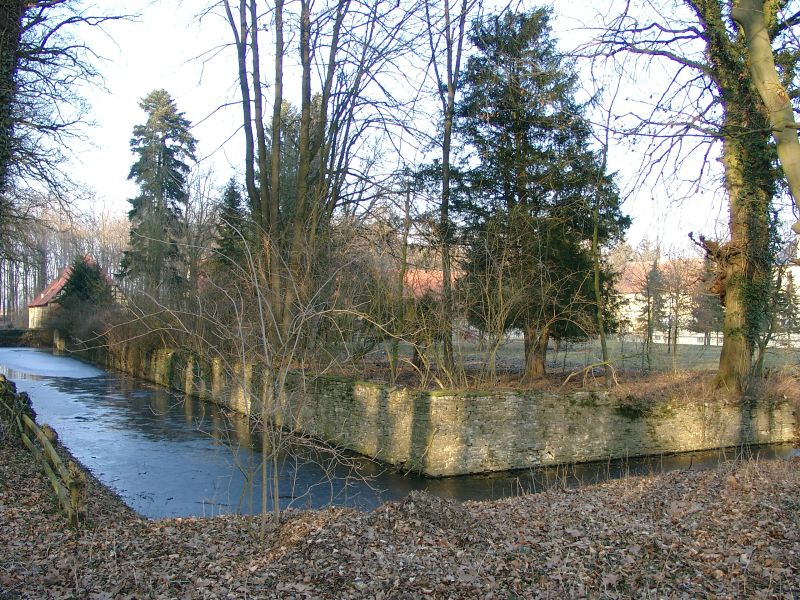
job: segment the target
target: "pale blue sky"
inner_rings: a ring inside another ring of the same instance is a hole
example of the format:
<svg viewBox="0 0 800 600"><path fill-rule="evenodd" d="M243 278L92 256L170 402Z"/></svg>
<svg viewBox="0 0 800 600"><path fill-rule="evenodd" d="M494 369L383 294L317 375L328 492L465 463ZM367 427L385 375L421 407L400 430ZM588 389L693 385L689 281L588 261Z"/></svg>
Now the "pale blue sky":
<svg viewBox="0 0 800 600"><path fill-rule="evenodd" d="M123 213L128 211L127 199L135 194L135 188L126 180L132 159L129 149L132 126L142 121L143 115L138 107L139 99L153 89L164 88L171 93L178 106L195 125L194 132L199 141L198 152L214 170L219 181L224 182L241 164L241 143L237 140L226 142L238 127L239 112L236 107L215 111L220 105L237 99L235 69L230 54L203 61L201 57L217 45L229 42L227 24L211 16L198 23L194 15L205 2L169 0L118 0L104 5L104 10L142 14L138 21L110 23L104 36L95 31L88 43L106 59L101 65L108 91L90 90L89 96L96 125L87 131L93 145L77 145L72 171L75 178L95 189L96 202ZM661 238L666 246L674 245L687 246L686 234L692 230L712 234L723 231L716 223L727 218L719 203L700 198L677 208L671 204L668 191L654 200L650 191L643 190L626 202L625 209L635 220L628 237L634 246L644 237ZM566 46L577 43L581 36L576 19L586 19L592 2L578 0L557 0L553 3L560 16L554 27ZM625 177L637 161L616 145L610 165Z"/></svg>

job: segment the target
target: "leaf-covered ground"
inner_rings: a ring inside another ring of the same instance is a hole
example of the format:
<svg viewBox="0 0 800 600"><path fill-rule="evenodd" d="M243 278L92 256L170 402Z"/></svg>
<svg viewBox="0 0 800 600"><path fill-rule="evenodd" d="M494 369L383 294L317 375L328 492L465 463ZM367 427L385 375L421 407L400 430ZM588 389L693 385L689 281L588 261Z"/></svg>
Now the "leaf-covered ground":
<svg viewBox="0 0 800 600"><path fill-rule="evenodd" d="M711 472L680 472L614 481L576 491L558 490L494 502L460 504L417 493L399 502L387 503L370 514L341 509L286 514L285 523L258 539L258 517L228 517L150 521L138 518L93 479L90 485L92 522L80 531L70 530L55 505L44 477L31 465L27 452L0 441L0 599L23 598L568 598L586 597L707 598L800 598L800 461L731 463Z"/></svg>

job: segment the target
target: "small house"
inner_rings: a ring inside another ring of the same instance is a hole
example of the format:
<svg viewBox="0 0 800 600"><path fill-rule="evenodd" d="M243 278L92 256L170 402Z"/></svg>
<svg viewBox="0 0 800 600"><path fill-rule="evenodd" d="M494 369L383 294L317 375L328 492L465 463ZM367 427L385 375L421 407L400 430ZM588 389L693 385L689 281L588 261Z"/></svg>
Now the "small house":
<svg viewBox="0 0 800 600"><path fill-rule="evenodd" d="M72 274L73 270L71 265L62 269L58 277L54 280L38 295L28 305L28 327L31 329L40 329L45 327L52 312L56 307L55 305ZM115 300L119 301L119 290L112 280L106 274L105 278L112 287ZM83 260L87 266L95 266L95 260L89 256L84 256Z"/></svg>
<svg viewBox="0 0 800 600"><path fill-rule="evenodd" d="M53 281L38 295L28 305L28 326L32 329L39 329L44 327L48 319L54 308L54 304L72 274L72 267L68 266L63 269L57 278Z"/></svg>

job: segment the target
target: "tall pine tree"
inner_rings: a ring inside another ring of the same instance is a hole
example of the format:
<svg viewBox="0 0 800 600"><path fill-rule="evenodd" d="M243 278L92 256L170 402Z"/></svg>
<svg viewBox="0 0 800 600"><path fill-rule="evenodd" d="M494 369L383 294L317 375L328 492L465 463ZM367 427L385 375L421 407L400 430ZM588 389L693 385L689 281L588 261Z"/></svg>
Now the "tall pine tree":
<svg viewBox="0 0 800 600"><path fill-rule="evenodd" d="M540 8L528 13L507 12L475 22L470 37L476 51L467 64L462 100L458 107L459 135L471 151L468 195L457 200L456 207L466 225L467 256L463 286L473 322L484 327L487 314L504 327L522 329L525 341L525 377L535 377L544 374L548 339L584 335L594 327L593 263L590 248L593 231L593 204L598 193L603 196L598 235L601 244L620 236L629 221L620 214L617 190L589 145L591 131L582 106L574 99L578 80L570 65L557 51L550 27L548 9Z"/></svg>
<svg viewBox="0 0 800 600"><path fill-rule="evenodd" d="M131 228L129 248L123 257L121 276L132 279L137 287L158 299L164 299L167 293L177 291L187 276L178 243L181 237L182 217L187 197L186 182L190 168L189 162L194 160L196 141L190 132L191 122L179 111L170 95L164 90L155 90L143 98L139 105L147 115L146 123L134 127L130 147L136 158L128 178L139 186L140 195L130 200L132 207L129 213Z"/></svg>

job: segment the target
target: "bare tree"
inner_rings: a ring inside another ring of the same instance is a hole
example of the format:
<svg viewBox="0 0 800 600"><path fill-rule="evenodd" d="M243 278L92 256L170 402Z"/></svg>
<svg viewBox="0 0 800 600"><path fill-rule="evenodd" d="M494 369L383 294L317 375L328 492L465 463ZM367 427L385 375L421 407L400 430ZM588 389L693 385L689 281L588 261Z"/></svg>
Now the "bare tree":
<svg viewBox="0 0 800 600"><path fill-rule="evenodd" d="M461 0L460 5L457 0L425 0L425 24L430 50L430 66L438 96L443 124L441 143L441 188L438 229L442 266L443 297L442 336L444 367L449 372L454 372L452 329L454 314L453 305L451 251L453 228L450 215L451 181L451 153L456 96L461 72L461 63L468 16L480 9L481 0Z"/></svg>
<svg viewBox="0 0 800 600"><path fill-rule="evenodd" d="M767 111L779 159L788 183L796 209L800 200L800 144L790 95L785 88L795 82L782 81L776 68L773 44L780 35L800 23L799 11L784 19L780 12L789 10L791 1L774 2L759 0L732 0L731 17L742 29L747 50L750 75ZM800 234L800 220L791 227L796 234ZM791 75L784 70L784 79Z"/></svg>
<svg viewBox="0 0 800 600"><path fill-rule="evenodd" d="M668 340L668 352L671 353L674 370L677 364L678 342L680 331L687 326L696 290L703 276L701 259L688 258L672 256L660 265L662 293L665 304Z"/></svg>
<svg viewBox="0 0 800 600"><path fill-rule="evenodd" d="M710 158L719 152L724 172L724 189L730 204L729 221L730 239L721 244L706 243L706 253L717 265L717 285L725 310L724 339L717 379L718 386L742 390L749 375L754 346L762 320L772 258L770 254L770 216L777 183L771 157L770 136L773 127L766 115L750 70L747 43L733 21L730 3L722 0L684 0L676 4L656 0L628 1L610 12L587 54L604 58L631 58L616 62L618 69L663 69L667 74L663 89L656 91L651 102L641 99L642 110L625 115L631 126L619 128L620 133L635 137L643 149L642 178L655 185L672 178L673 189L692 163L700 166L694 171L697 185L712 171ZM777 12L778 3L770 3L774 25L772 43L778 45L794 23L791 18L783 22ZM624 75L636 79L633 70Z"/></svg>
<svg viewBox="0 0 800 600"><path fill-rule="evenodd" d="M245 145L245 183L253 220L259 228L260 249L253 252L251 271L259 274L258 303L262 307L264 346L261 358L277 399L283 392L283 371L319 337L310 325L321 321L306 318L312 302L322 303L313 312L335 300L328 295L330 258L324 254L330 242L334 215L349 212L379 193L379 179L372 170L380 158L364 152L370 141L398 126L398 104L388 80L404 76L398 60L407 53L414 40L406 26L414 10L397 2L353 0L285 4L280 0L270 3L257 0L221 0L210 9L222 11L230 27L236 53ZM288 81L299 81L299 112L296 156L291 178L284 177L287 169L281 118ZM260 42L270 33L272 45L272 119L268 124L262 69L271 52ZM288 57L295 57L290 63L295 72L290 80L283 70Z"/></svg>
<svg viewBox="0 0 800 600"><path fill-rule="evenodd" d="M216 184L211 173L196 166L190 174L187 186L187 196L183 218L182 236L183 252L188 270L186 277L190 287L196 287L200 278L201 273L211 254L216 234L216 229L219 205L219 199L223 194Z"/></svg>
<svg viewBox="0 0 800 600"><path fill-rule="evenodd" d="M659 245L654 245L648 240L644 240L637 249L628 256L622 269L622 278L625 292L629 295L627 310L635 333L639 335L641 340L641 367L643 371L651 369L654 333L662 324L664 313L663 282L660 268L661 250Z"/></svg>
<svg viewBox="0 0 800 600"><path fill-rule="evenodd" d="M296 50L300 67L300 106L297 163L293 190L285 190L281 175L281 145L280 112L283 94L283 59L292 50L284 45L284 5L278 1L269 12L262 13L256 1L240 0L237 8L226 0L222 4L233 34L238 58L246 150L246 185L254 218L263 231L265 252L269 253L268 268L276 271L272 294L282 305L279 322L285 325L291 318L291 307L295 300L295 290L281 288L280 265L285 263L292 272L300 294L309 294L317 250L324 246L326 232L334 212L362 199L365 189L352 183L367 180L356 171L360 162L354 154L370 130L379 126L385 128L392 99L386 97L383 104L369 98L377 90L385 90L380 80L393 66L398 54L406 51L405 24L409 17L409 9L389 2L365 3L352 1L332 3L312 8L311 3L302 1L288 20L299 25ZM261 77L260 23L270 15L274 30L274 70L272 123L270 127L265 125ZM320 81L315 94L311 82Z"/></svg>
<svg viewBox="0 0 800 600"><path fill-rule="evenodd" d="M82 27L101 27L110 21L126 17L90 14L78 0L15 1L3 2L0 8L0 244L11 237L18 221L29 222L35 213L30 206L41 207L40 201L65 203L68 178L61 167L71 138L79 134L78 128L86 114L86 107L78 87L98 78L92 51L77 37Z"/></svg>

